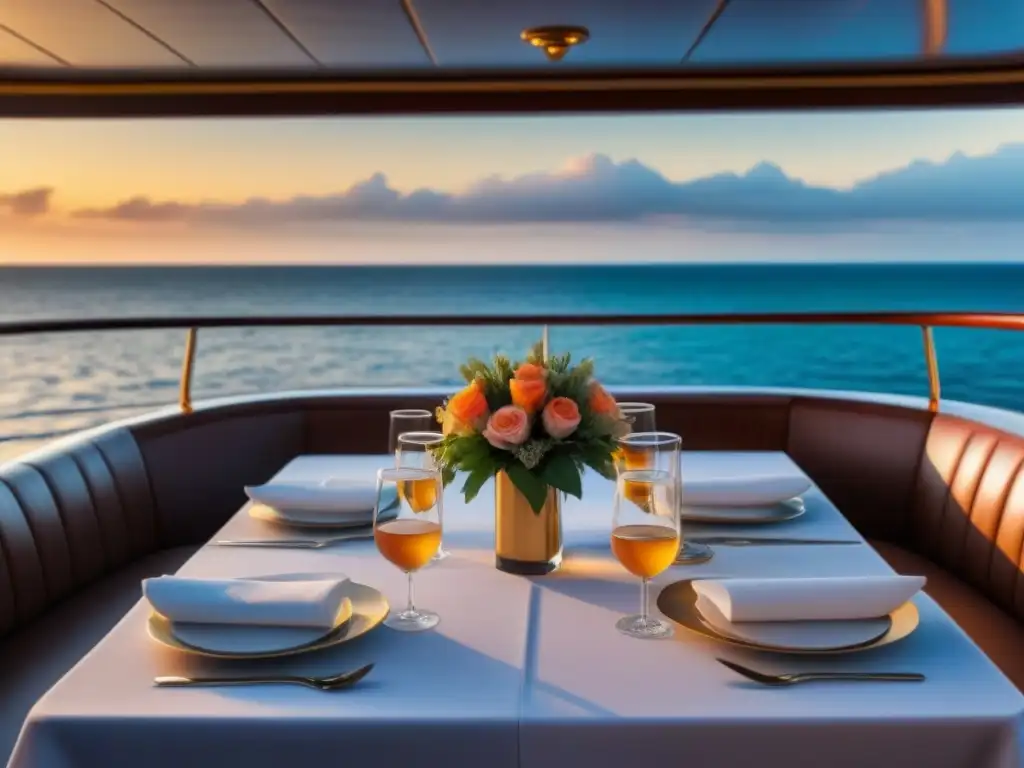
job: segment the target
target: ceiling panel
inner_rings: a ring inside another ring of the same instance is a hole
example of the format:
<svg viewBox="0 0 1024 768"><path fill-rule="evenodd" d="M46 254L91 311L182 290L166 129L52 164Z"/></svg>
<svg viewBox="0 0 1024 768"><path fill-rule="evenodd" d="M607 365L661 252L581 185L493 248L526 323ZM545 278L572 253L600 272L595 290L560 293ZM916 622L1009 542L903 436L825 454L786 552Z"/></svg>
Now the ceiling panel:
<svg viewBox="0 0 1024 768"><path fill-rule="evenodd" d="M198 66L223 67L245 66L292 67L313 66L314 62L288 35L260 5L252 0L105 0L111 5L170 45Z"/></svg>
<svg viewBox="0 0 1024 768"><path fill-rule="evenodd" d="M413 5L439 63L443 67L474 66L553 66L540 51L521 41L520 34L523 28L556 24L587 26L591 35L590 41L571 50L564 61L570 65L669 65L679 62L715 8L717 0L691 0L671 2L666 0L523 0L414 0Z"/></svg>
<svg viewBox="0 0 1024 768"><path fill-rule="evenodd" d="M995 54L1024 49L1024 3L1019 0L948 0L948 40L946 50L950 55Z"/></svg>
<svg viewBox="0 0 1024 768"><path fill-rule="evenodd" d="M108 67L132 66L145 67L185 66L183 62L171 52L94 0L0 0L0 22L75 66Z"/></svg>
<svg viewBox="0 0 1024 768"><path fill-rule="evenodd" d="M732 0L691 58L694 63L729 63L833 61L867 60L917 57L921 52L923 43L922 0Z"/></svg>
<svg viewBox="0 0 1024 768"><path fill-rule="evenodd" d="M924 35L923 0L732 0L692 57L694 62L729 63L844 61L917 58L922 54ZM946 0L947 36L943 53L949 55L974 55L997 54L1024 48L1024 3L1019 0Z"/></svg>
<svg viewBox="0 0 1024 768"><path fill-rule="evenodd" d="M7 65L32 66L54 66L59 64L57 61L0 27L0 66Z"/></svg>
<svg viewBox="0 0 1024 768"><path fill-rule="evenodd" d="M399 0L263 0L265 5L295 34L319 61L327 65L349 67L430 66L431 62L419 40Z"/></svg>

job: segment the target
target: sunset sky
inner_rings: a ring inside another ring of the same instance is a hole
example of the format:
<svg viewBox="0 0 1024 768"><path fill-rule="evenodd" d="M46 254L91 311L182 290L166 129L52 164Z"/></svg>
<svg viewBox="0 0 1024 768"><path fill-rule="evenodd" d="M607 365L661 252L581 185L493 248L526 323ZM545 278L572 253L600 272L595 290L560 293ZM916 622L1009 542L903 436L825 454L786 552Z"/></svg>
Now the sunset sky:
<svg viewBox="0 0 1024 768"><path fill-rule="evenodd" d="M847 190L883 172L902 169L919 159L942 165L957 151L970 157L990 155L1005 145L1024 144L1024 110L942 112L491 118L97 121L0 121L0 223L7 235L0 243L0 262L144 260L139 246L158 260L229 261L253 243L297 236L297 229L268 228L265 222L305 222L304 234L329 237L324 222L337 223L337 211L318 212L323 206L344 203L349 240L365 241L370 230L356 232L363 210L376 217L381 204L424 188L439 198L403 197L404 213L388 212L383 218L414 218L401 226L418 232L432 223L434 206L447 205L442 240L448 241L459 227L512 219L522 228L534 219L523 200L538 190L566 204L565 220L605 221L593 189L619 200L644 196L651 172L676 185L728 171L742 176L759 163L775 164L794 186ZM250 198L265 198L270 215L239 205ZM683 213L706 213L691 206L710 198L694 190ZM630 219L663 212L659 204L622 215ZM187 242L190 256L169 256ZM378 173L387 177L355 189ZM274 258L266 248L252 258ZM1002 210L998 217L1004 223L1013 216ZM265 225L256 238L253 224Z"/></svg>

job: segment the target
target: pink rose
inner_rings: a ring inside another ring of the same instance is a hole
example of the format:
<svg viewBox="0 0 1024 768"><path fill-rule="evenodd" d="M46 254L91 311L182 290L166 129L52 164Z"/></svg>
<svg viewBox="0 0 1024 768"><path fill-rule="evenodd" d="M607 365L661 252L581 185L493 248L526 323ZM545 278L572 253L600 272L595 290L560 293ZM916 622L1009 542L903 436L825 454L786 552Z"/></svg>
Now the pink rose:
<svg viewBox="0 0 1024 768"><path fill-rule="evenodd" d="M542 419L545 430L552 438L561 439L567 437L575 431L580 422L581 418L578 406L572 399L564 397L556 397L549 402L542 412Z"/></svg>
<svg viewBox="0 0 1024 768"><path fill-rule="evenodd" d="M530 427L529 416L523 408L513 405L509 405L498 409L489 418L482 434L493 447L504 450L508 450L525 442L529 435Z"/></svg>

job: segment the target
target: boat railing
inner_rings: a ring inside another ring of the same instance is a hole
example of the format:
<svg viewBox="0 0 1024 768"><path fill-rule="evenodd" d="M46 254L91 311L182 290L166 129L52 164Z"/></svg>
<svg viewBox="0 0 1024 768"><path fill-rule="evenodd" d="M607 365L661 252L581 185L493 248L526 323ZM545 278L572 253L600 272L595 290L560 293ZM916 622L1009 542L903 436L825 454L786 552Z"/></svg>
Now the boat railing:
<svg viewBox="0 0 1024 768"><path fill-rule="evenodd" d="M240 316L90 318L84 319L35 320L0 323L0 336L31 334L170 329L186 329L185 349L179 385L179 408L186 413L192 412L192 385L200 330L220 328L295 327L454 327L537 326L546 348L551 326L614 326L789 325L918 326L922 334L922 347L927 374L929 409L934 412L938 410L941 396L941 384L933 332L935 327L952 327L1024 331L1024 313L918 312L833 312L826 313L641 314L443 315Z"/></svg>

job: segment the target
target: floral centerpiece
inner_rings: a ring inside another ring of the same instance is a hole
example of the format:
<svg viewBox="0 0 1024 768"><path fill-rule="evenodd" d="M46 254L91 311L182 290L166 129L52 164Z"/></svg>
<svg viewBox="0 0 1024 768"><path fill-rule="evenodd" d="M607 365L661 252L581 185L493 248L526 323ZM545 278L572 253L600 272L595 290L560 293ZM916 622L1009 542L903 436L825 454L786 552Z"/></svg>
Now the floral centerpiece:
<svg viewBox="0 0 1024 768"><path fill-rule="evenodd" d="M569 353L546 360L538 343L523 363L514 363L505 356L496 356L491 364L472 358L460 369L468 385L447 400L437 413L445 438L434 455L448 485L459 471L468 474L461 491L470 502L489 478L496 477L496 531L499 564L502 568L501 542L503 529L507 540L528 541L523 529L531 527L557 540L557 559L561 557L559 493L582 497L581 475L587 466L605 477L614 478L613 455L616 437L628 431L614 399L595 378L593 361L585 360L573 367ZM546 562L550 571L552 542L536 547L535 557L505 557L514 561ZM553 516L555 521L529 522L517 509L531 509L534 516ZM505 568L519 572L536 572L526 569Z"/></svg>

